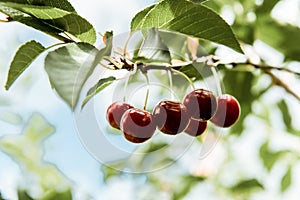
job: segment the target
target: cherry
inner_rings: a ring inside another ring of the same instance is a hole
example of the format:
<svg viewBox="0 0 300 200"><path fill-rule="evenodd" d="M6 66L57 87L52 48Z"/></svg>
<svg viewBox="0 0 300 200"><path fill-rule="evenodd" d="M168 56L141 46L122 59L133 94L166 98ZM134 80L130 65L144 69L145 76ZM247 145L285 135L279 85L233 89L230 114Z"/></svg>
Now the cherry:
<svg viewBox="0 0 300 200"><path fill-rule="evenodd" d="M106 117L108 121L111 126L117 129L120 129L120 124L121 118L125 111L126 111L131 108L133 108L134 107L126 103L122 102L113 102L108 108L106 113Z"/></svg>
<svg viewBox="0 0 300 200"><path fill-rule="evenodd" d="M125 138L129 141L135 143L141 143L146 141L151 138L154 133L156 129L156 125L153 120L152 115L148 112L147 111L135 108L129 108L123 115L121 119L121 124L120 122L122 132Z"/></svg>
<svg viewBox="0 0 300 200"><path fill-rule="evenodd" d="M229 127L233 125L238 119L240 115L240 106L238 100L234 97L228 94L226 94L219 97L218 98L218 107L216 112L214 116L212 117L211 122L220 127Z"/></svg>
<svg viewBox="0 0 300 200"><path fill-rule="evenodd" d="M187 127L189 120L190 117L185 106L182 103L173 101L161 101L160 103L156 105L153 111L154 120L157 125L158 129L162 132L167 134L174 135L181 132Z"/></svg>
<svg viewBox="0 0 300 200"><path fill-rule="evenodd" d="M187 108L188 111L192 118L197 119L204 120L208 120L213 116L216 111L217 106L217 102L216 98L211 91L210 91L203 89L196 89L186 95L183 101L183 103Z"/></svg>
<svg viewBox="0 0 300 200"><path fill-rule="evenodd" d="M189 135L197 137L198 136L204 133L207 127L207 121L195 120L196 119L191 118L189 122L189 124L185 130L185 133L189 134Z"/></svg>

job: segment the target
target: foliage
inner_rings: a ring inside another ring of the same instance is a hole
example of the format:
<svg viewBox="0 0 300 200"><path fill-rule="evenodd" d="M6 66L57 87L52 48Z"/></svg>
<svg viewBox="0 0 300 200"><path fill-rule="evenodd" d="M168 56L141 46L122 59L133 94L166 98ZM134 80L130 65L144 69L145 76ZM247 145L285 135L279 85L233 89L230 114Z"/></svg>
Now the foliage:
<svg viewBox="0 0 300 200"><path fill-rule="evenodd" d="M242 52L239 45L234 36L230 28L222 18L215 13L209 9L205 7L200 4L195 4L188 1L176 0L166 0L161 2L155 6L151 6L142 11L136 15L133 19L131 23L131 29L134 30L146 28L156 27L160 28L179 32L185 34L205 39L222 44L232 48L238 52ZM162 16L161 13L165 13Z"/></svg>
<svg viewBox="0 0 300 200"><path fill-rule="evenodd" d="M45 49L41 44L35 41L29 41L29 42L21 46L17 52L16 53L15 57L12 62L9 73L8 79L6 85L6 89L9 89L13 82L17 79L19 75L21 75L24 70L26 70L26 69L37 56L42 53Z"/></svg>
<svg viewBox="0 0 300 200"><path fill-rule="evenodd" d="M286 169L280 177L280 186L276 192L280 194L285 194L294 183L293 172L298 161L298 151L289 146L284 148L273 148L274 138L280 137L274 133L283 127L284 136L294 141L299 141L300 130L295 126L294 112L289 103L291 99L299 103L300 96L285 77L299 82L300 70L291 67L293 62L299 66L300 28L293 24L283 23L270 14L281 1L265 0L261 2L250 0L237 1L233 0L162 0L143 9L134 16L130 24L131 34L140 31L142 35L141 40L135 42L137 51L132 54L126 51L126 42L116 58L113 49L113 35L110 30L104 34L105 46L100 49L96 47L96 31L92 24L78 14L67 0L28 1L22 0L0 1L0 11L8 16L0 22L15 21L31 27L56 39L56 43L46 48L40 41L31 40L20 46L11 63L5 88L12 90L11 87L36 58L45 53L45 69L51 86L63 101L74 111L78 105L83 108L93 98L113 83L125 78L114 76L115 72L126 71L134 82L134 72L138 71L144 74L150 69L173 70L173 88L181 88L181 93L185 92L188 86L182 83L183 77L196 84L211 76L208 72L212 66L218 69L226 93L234 95L240 102L242 110L239 122L227 131L218 144L226 154L216 171L204 170L200 172L184 166L183 161L174 159L169 151L164 151L158 164L151 162L153 166L172 161L172 166L155 173L143 174L127 174L105 166L101 167L105 183L109 184L115 177L134 180L145 176L151 194L156 193L158 198L168 193L166 199L189 199L189 195L200 187L210 188L215 198L229 197L231 199L250 199L256 194L268 190L267 181L278 166ZM0 148L10 156L21 167L24 180L29 176L35 177L33 184L41 188L42 194L38 197L32 196L31 185L19 189L17 194L19 199L73 199L72 183L55 166L43 160L43 141L54 132L54 128L40 115L35 114L29 119L21 135L8 135L0 139ZM242 166L236 171L232 172L232 166L242 165L235 156L236 150L232 148L234 142L242 142L249 132L261 134L259 145L254 144L251 150L256 151L259 162L260 176L247 173L247 166ZM112 75L98 78L97 82L90 88L80 103L81 90L97 68L108 69ZM259 41L284 57L279 66L272 66L272 61L264 56L256 46ZM232 59L229 63L222 60L223 49L232 50L230 56L243 58L243 62ZM141 168L154 158L146 154L139 161L135 161L134 167ZM164 143L150 144L144 148L144 152L151 152L166 146ZM234 16L229 24L222 18L225 8ZM280 113L281 126L274 122L274 113ZM20 123L23 122L16 114L6 119ZM255 120L263 130L257 130L249 123ZM229 184L223 182L228 171L232 174ZM135 185L137 195L146 191ZM196 139L196 147L201 148L202 142ZM279 90L281 95L271 100ZM190 40L197 44L193 48ZM218 166L208 166L211 170ZM167 79L168 73L164 73ZM197 161L191 163L197 165Z"/></svg>
<svg viewBox="0 0 300 200"><path fill-rule="evenodd" d="M42 4L35 2L8 2L0 3L0 11L8 15L11 21L17 21L47 33L54 37L59 39L66 43L61 47L47 54L45 61L45 68L48 74L51 85L62 99L74 110L81 90L86 81L100 61L106 56L110 57L111 51L111 41L106 41L107 46L101 50L91 45L96 41L94 28L85 20L77 14L67 2L57 3L46 3ZM137 56L133 57L132 61L152 64L157 63L171 63L171 55L168 47L161 38L159 31L152 27L171 30L196 37L205 39L223 44L240 52L242 52L238 43L228 24L218 15L209 9L200 4L196 4L183 0L179 0L175 2L166 0L159 3L154 7L147 8L136 15L131 22L131 30L134 31L140 29L149 29L148 35L142 42ZM29 65L34 60L46 49L37 42L31 41L20 48L13 61L10 68L6 89L8 89L11 85ZM162 12L163 9L165 13L164 18L155 18L156 14ZM195 18L200 20L187 29L186 25L191 23ZM30 52L24 62L24 56ZM189 18L182 18L185 14ZM116 62L109 59L114 65Z"/></svg>
<svg viewBox="0 0 300 200"><path fill-rule="evenodd" d="M55 165L45 162L43 159L44 152L43 147L43 143L45 139L54 133L54 127L47 122L40 114L33 114L25 126L22 133L18 135L8 135L0 139L0 149L9 155L20 167L25 178L27 175L33 178L24 181L30 181L30 184L26 184L26 187L18 189L18 198L21 200L27 200L39 198L44 200L57 199L72 199L70 188L71 188L71 182L59 171ZM38 189L42 191L41 196L37 197L32 197L29 193L33 192L32 188Z"/></svg>

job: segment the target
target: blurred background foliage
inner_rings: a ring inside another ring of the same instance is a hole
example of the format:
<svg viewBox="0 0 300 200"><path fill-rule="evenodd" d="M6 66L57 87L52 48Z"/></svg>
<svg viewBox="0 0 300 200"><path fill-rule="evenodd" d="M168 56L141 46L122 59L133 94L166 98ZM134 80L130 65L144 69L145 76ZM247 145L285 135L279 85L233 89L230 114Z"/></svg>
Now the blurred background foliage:
<svg viewBox="0 0 300 200"><path fill-rule="evenodd" d="M300 20L300 2L291 0L211 0L203 3L223 16L227 22L231 25L245 52L246 56L242 61L237 60L236 54L223 47L217 47L204 41L200 41L207 52L220 56L219 72L222 78L225 92L234 95L240 102L242 109L242 114L238 123L224 133L211 153L204 158L200 159L198 154L202 144L196 140L183 156L170 166L154 172L139 174L132 174L119 171L99 164L99 170L93 173L100 173L103 180L99 180L99 187L103 193L98 197L88 194L78 197L78 188L76 183L66 176L64 171L59 169L55 163L50 163L42 158L45 153L44 142L55 134L55 124L51 125L44 117L36 113L26 116L11 109L13 102L9 95L0 94L0 119L2 124L8 124L21 130L20 134L4 134L0 139L0 150L7 155L19 166L20 174L16 195L19 200L41 199L46 200L55 199L59 200L78 199L170 199L174 200L187 199L299 199L300 164L299 160L300 146L300 131L299 120L300 100L299 75L290 71L300 72ZM285 19L280 11L291 12L284 9L284 5L290 1L298 7L297 18ZM6 194L5 188L0 188L0 199L14 199ZM271 69L248 64L238 64L250 59L251 63L275 67ZM157 146L145 147L145 151L151 152L165 145L158 142ZM144 160L136 163L136 167L148 163L146 153ZM22 78L25 86L33 75L27 74L27 78ZM173 159L166 150L165 159ZM1 60L1 65L9 65L5 61ZM26 91L28 87L24 87L18 91Z"/></svg>

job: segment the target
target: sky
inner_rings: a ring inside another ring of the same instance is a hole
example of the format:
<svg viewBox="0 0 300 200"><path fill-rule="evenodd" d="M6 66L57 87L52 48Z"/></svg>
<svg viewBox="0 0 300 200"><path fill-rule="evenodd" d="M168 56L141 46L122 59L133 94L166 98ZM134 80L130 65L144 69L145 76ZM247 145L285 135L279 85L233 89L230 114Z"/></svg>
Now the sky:
<svg viewBox="0 0 300 200"><path fill-rule="evenodd" d="M15 51L19 45L33 39L39 41L46 46L51 45L55 40L32 29L17 23L0 23L0 37L4 38L0 44L0 73L1 97L8 99L11 105L6 111L18 114L26 121L33 112L38 112L45 116L48 121L56 126L56 133L45 141L46 151L45 160L56 164L64 173L78 184L79 192L79 196L87 193L97 197L100 191L99 184L101 181L99 163L89 154L80 141L78 137L73 115L68 106L50 89L47 76L43 68L43 55L34 62L30 67L8 92L3 90L5 82L9 64L13 57ZM129 31L130 19L139 11L153 1L125 0L121 1L117 0L102 1L82 0L74 0L70 1L80 15L92 23L99 34L98 36L108 30L113 30L115 34L119 34ZM4 194L2 195L15 199L15 190L20 171L17 165L6 155L0 152L0 187ZM0 122L0 137L7 134L18 134L22 131L20 126L13 126L7 123ZM30 86L28 91L23 89Z"/></svg>
<svg viewBox="0 0 300 200"><path fill-rule="evenodd" d="M18 46L28 40L35 39L48 46L54 41L46 36L36 31L16 23L0 23L0 38L6 38L1 40L0 47L0 99L9 99L10 105L7 111L15 113L20 116L26 121L33 112L38 112L44 115L48 121L56 126L56 133L47 140L46 145L47 152L45 156L45 160L55 163L65 174L77 183L81 193L89 193L96 197L102 194L98 184L101 180L99 164L87 150L83 146L77 133L75 122L73 114L65 103L61 101L55 93L50 89L46 74L43 68L43 56L36 60L32 65L16 83L9 92L4 91L3 87L5 83L8 66ZM137 12L153 2L149 0L108 0L104 1L80 0L72 0L71 2L79 14L83 16L94 25L99 34L112 29L116 35L129 31L130 20ZM15 197L15 189L20 171L16 164L6 155L0 152L0 188L4 191L4 195L13 198ZM300 16L299 7L300 5L298 0L283 0L282 5L274 10L274 16L286 22L292 22L300 26ZM113 186L107 194L107 198L122 195L123 199L131 200L132 198L129 193L125 195L117 192L121 184L126 190L132 190L134 186L129 182L124 181ZM0 122L0 137L7 134L19 134L21 131L20 126L15 127L6 123ZM26 86L30 86L29 90L23 90Z"/></svg>

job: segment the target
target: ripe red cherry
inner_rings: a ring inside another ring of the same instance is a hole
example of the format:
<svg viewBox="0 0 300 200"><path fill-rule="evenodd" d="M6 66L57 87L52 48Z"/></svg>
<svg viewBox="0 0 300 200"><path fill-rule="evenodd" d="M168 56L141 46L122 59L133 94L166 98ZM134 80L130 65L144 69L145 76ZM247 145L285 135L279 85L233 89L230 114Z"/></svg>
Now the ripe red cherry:
<svg viewBox="0 0 300 200"><path fill-rule="evenodd" d="M234 97L230 95L226 94L219 97L218 98L218 107L216 112L214 116L212 117L211 122L220 127L229 127L233 125L238 119L240 115L240 106L238 100Z"/></svg>
<svg viewBox="0 0 300 200"><path fill-rule="evenodd" d="M185 130L185 133L189 134L189 135L197 137L198 136L204 133L207 127L207 121L196 120L192 118L191 117L189 124Z"/></svg>
<svg viewBox="0 0 300 200"><path fill-rule="evenodd" d="M183 103L187 108L188 111L192 118L202 120L208 120L213 116L216 111L217 105L217 101L215 96L214 96L212 92L204 89L196 89L185 96Z"/></svg>
<svg viewBox="0 0 300 200"><path fill-rule="evenodd" d="M181 103L180 102L168 101L162 101L154 108L153 113L153 115L158 128L161 132L172 135L174 135L181 132L187 127L189 120L190 117L185 106Z"/></svg>
<svg viewBox="0 0 300 200"><path fill-rule="evenodd" d="M134 107L126 103L122 102L114 102L109 106L107 110L106 115L107 120L111 126L117 129L120 129L120 124L121 118L125 111L126 111L131 108L133 108Z"/></svg>
<svg viewBox="0 0 300 200"><path fill-rule="evenodd" d="M129 141L135 143L141 143L146 141L151 138L154 133L156 129L156 125L153 120L152 115L148 112L147 111L135 108L129 108L123 115L121 119L121 124L120 122L122 132L125 138Z"/></svg>

